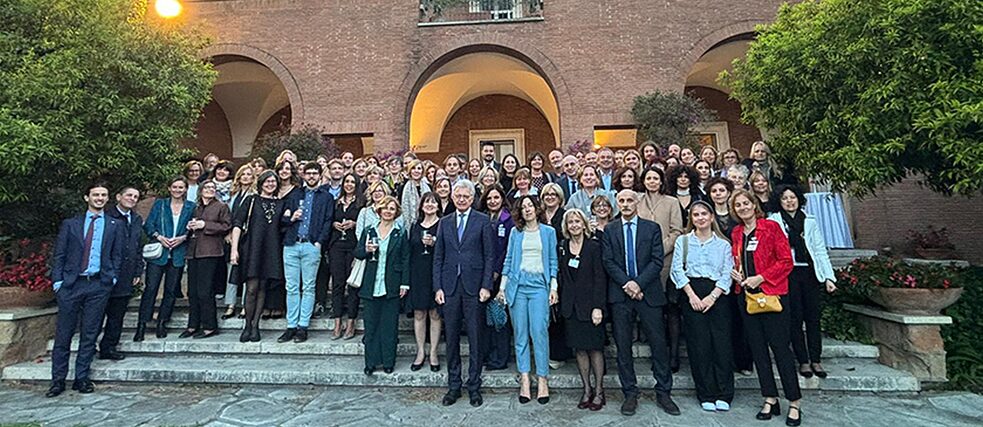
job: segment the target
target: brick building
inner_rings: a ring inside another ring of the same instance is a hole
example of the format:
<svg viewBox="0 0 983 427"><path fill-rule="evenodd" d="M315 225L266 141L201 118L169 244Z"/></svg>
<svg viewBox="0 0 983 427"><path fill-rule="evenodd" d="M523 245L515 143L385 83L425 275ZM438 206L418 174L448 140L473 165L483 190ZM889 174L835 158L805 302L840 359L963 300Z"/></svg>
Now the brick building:
<svg viewBox="0 0 983 427"><path fill-rule="evenodd" d="M717 111L719 121L698 129L720 148L735 147L746 155L752 142L762 137L758 129L739 123L740 105L728 98L728 89L716 82L716 75L745 53L756 25L771 22L782 0L721 0L660 1L646 0L466 0L437 14L430 0L317 1L313 0L222 0L216 1L186 1L183 19L203 29L214 42L201 53L215 64L220 75L193 144L200 152L214 152L225 158L246 158L256 137L283 124L309 123L321 127L344 148L358 155L410 148L425 158L438 159L455 152L475 153L480 140L499 143L499 153L513 152L521 156L585 140L616 147L636 144L630 113L633 98L649 91L688 91ZM932 195L908 183L881 193L883 197L849 203L857 243L866 247L899 246L904 229L920 227L922 218L940 222L931 204L922 209L904 208ZM944 218L965 258L980 262L983 246L978 240L983 223L961 214ZM978 201L945 200L959 212L980 212L983 204Z"/></svg>

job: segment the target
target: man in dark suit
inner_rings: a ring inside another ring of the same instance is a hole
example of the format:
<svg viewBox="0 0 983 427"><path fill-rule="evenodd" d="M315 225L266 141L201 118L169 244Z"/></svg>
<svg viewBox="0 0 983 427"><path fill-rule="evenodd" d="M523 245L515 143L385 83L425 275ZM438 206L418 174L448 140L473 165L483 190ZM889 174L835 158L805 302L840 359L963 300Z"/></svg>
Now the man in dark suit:
<svg viewBox="0 0 983 427"><path fill-rule="evenodd" d="M672 380L663 319L663 307L667 304L660 278L664 254L661 239L661 230L657 223L639 218L636 213L638 195L634 191L626 189L617 194L617 203L622 217L607 224L604 231L602 256L604 267L610 277L608 294L611 305L613 329L617 350L617 362L620 380L625 399L620 412L625 415L634 415L637 409L639 393L632 354L633 331L637 316L649 343L653 375L657 382L655 387L657 404L668 414L680 415L679 409L670 396Z"/></svg>
<svg viewBox="0 0 983 427"><path fill-rule="evenodd" d="M554 182L557 182L563 190L564 194L564 200L569 201L572 195L579 190L579 184L576 177L579 167L579 163L576 157L572 155L567 155L562 161L562 174L559 174Z"/></svg>
<svg viewBox="0 0 983 427"><path fill-rule="evenodd" d="M501 173L501 164L495 160L495 143L488 141L484 141L481 145L482 167L491 167L498 172Z"/></svg>
<svg viewBox="0 0 983 427"><path fill-rule="evenodd" d="M105 311L105 321L102 338L99 344L98 359L119 361L126 357L116 349L121 337L124 318L128 303L133 293L133 287L141 280L144 264L142 253L143 221L141 217L134 209L139 200L139 190L128 186L122 188L116 195L116 206L106 210L106 216L115 219L120 223L124 242L122 250L123 256L123 262L118 274L118 280L111 290Z"/></svg>
<svg viewBox="0 0 983 427"><path fill-rule="evenodd" d="M104 208L109 198L108 187L103 184L94 184L87 189L84 199L89 207L84 214L63 221L56 241L51 276L58 303L55 341L52 353L52 383L45 397L58 397L65 389L65 380L68 375L70 347L76 328L80 327L80 343L76 362L75 377L72 388L82 393L92 393L94 388L89 376L89 368L95 352L95 343L103 318L106 304L113 286L117 283L123 262L124 239L122 230L125 226L114 218L105 216Z"/></svg>
<svg viewBox="0 0 983 427"><path fill-rule="evenodd" d="M467 383L471 406L478 407L484 402L480 393L482 362L480 347L481 324L485 321L485 303L491 296L495 241L494 232L488 216L471 208L475 193L474 184L465 179L454 185L452 196L457 211L440 219L434 253L433 285L436 303L441 306L445 324L449 390L442 400L444 406L453 405L461 395L462 380L461 375L460 336L462 327L466 328L470 348L469 359L469 375Z"/></svg>

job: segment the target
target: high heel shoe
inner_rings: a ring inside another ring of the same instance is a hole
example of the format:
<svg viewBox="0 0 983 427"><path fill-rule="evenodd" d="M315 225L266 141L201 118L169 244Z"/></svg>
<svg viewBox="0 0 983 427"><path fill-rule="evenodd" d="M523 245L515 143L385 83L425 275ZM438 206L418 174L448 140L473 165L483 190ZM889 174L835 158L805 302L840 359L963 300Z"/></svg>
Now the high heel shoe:
<svg viewBox="0 0 983 427"><path fill-rule="evenodd" d="M532 398L528 395L525 395L527 396L522 395L523 383L521 376L520 376L519 380L520 384L520 389L518 397L518 400L520 404L525 404L530 402ZM531 384L525 388L527 388L527 389L531 388Z"/></svg>
<svg viewBox="0 0 983 427"><path fill-rule="evenodd" d="M591 403L594 397L594 390L590 389L584 393L581 400L576 407L579 409L587 409L591 407Z"/></svg>
<svg viewBox="0 0 983 427"><path fill-rule="evenodd" d="M251 335L251 328L249 324L247 323L244 328L240 336L239 341L242 343L249 342Z"/></svg>
<svg viewBox="0 0 983 427"><path fill-rule="evenodd" d="M810 365L812 372L819 378L823 379L827 378L828 374L822 367L819 363L814 363Z"/></svg>
<svg viewBox="0 0 983 427"><path fill-rule="evenodd" d="M802 412L800 408L796 406L790 404L789 410L786 419L785 424L788 426L795 427L800 426L802 417ZM798 418L791 418L791 414L793 409L797 412Z"/></svg>
<svg viewBox="0 0 983 427"><path fill-rule="evenodd" d="M258 342L261 340L260 331L259 333L260 329L257 324L256 326L251 327L251 331L249 339L252 342Z"/></svg>
<svg viewBox="0 0 983 427"><path fill-rule="evenodd" d="M162 321L158 321L158 323L156 327L156 337L161 339L166 338L168 334L167 331L166 326L166 322Z"/></svg>
<svg viewBox="0 0 983 427"><path fill-rule="evenodd" d="M808 364L801 364L799 370L799 374L803 377L808 379L813 377L813 372Z"/></svg>
<svg viewBox="0 0 983 427"><path fill-rule="evenodd" d="M548 386L545 381L545 377L540 379L537 385L539 386L541 385L545 386L546 390L546 395L542 396L538 394L537 398L537 402L542 405L549 403L550 399L549 390Z"/></svg>
<svg viewBox="0 0 983 427"><path fill-rule="evenodd" d="M227 309L226 311L221 317L222 320L226 320L236 316L234 307L231 308Z"/></svg>
<svg viewBox="0 0 983 427"><path fill-rule="evenodd" d="M138 323L133 339L134 342L140 342L144 341L144 337L145 333L146 325L145 323Z"/></svg>
<svg viewBox="0 0 983 427"><path fill-rule="evenodd" d="M770 420L774 416L781 416L781 411L780 404L777 400L773 403L765 401L765 405L770 405L768 411L763 410L756 415L756 419L761 420Z"/></svg>
<svg viewBox="0 0 983 427"><path fill-rule="evenodd" d="M424 366L424 362L421 361L420 363L415 363L411 364L410 369L415 372L420 370Z"/></svg>
<svg viewBox="0 0 983 427"><path fill-rule="evenodd" d="M588 408L592 411L600 411L606 404L606 399L605 395L603 391L599 392L601 393L597 393L591 402L591 406Z"/></svg>
<svg viewBox="0 0 983 427"><path fill-rule="evenodd" d="M246 317L246 313L245 309L242 309L237 317L237 318L241 319L245 319Z"/></svg>

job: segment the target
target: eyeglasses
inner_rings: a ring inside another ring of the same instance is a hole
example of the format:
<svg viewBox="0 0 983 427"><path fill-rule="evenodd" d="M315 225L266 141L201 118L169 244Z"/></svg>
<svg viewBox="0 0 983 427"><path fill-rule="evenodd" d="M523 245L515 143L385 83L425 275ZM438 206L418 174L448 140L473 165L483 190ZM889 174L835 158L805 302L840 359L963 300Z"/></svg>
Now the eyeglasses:
<svg viewBox="0 0 983 427"><path fill-rule="evenodd" d="M201 189L205 190L209 190L207 189L214 190L217 188L215 185L205 185L201 187L203 188Z"/></svg>
<svg viewBox="0 0 983 427"><path fill-rule="evenodd" d="M473 197L472 195L468 194L457 194L452 196L456 199L463 200L465 200Z"/></svg>
<svg viewBox="0 0 983 427"><path fill-rule="evenodd" d="M557 194L553 193L545 193L541 196L543 196L543 198L550 197L557 197Z"/></svg>
<svg viewBox="0 0 983 427"><path fill-rule="evenodd" d="M315 176L320 174L319 172L313 171L308 171L304 173L306 174L305 175Z"/></svg>

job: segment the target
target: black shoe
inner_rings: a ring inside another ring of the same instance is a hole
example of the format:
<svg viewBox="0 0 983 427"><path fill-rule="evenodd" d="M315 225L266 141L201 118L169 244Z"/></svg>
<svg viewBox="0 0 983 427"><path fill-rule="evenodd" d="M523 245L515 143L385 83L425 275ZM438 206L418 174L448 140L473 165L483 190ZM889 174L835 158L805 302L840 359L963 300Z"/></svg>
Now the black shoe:
<svg viewBox="0 0 983 427"><path fill-rule="evenodd" d="M187 329L181 333L178 337L178 338L183 339L191 337L197 334L198 332L199 331L191 330L187 330Z"/></svg>
<svg viewBox="0 0 983 427"><path fill-rule="evenodd" d="M663 409L666 413L670 415L677 416L681 414L680 410L678 406L672 399L670 395L667 393L656 392L656 401L657 405Z"/></svg>
<svg viewBox="0 0 983 427"><path fill-rule="evenodd" d="M236 316L235 310L234 309L230 311L226 311L221 317L222 320L226 320Z"/></svg>
<svg viewBox="0 0 983 427"><path fill-rule="evenodd" d="M418 364L411 364L410 369L414 372L419 371L425 365L422 362Z"/></svg>
<svg viewBox="0 0 983 427"><path fill-rule="evenodd" d="M278 343L284 343L290 341L295 337L297 329L293 328L288 328L277 340Z"/></svg>
<svg viewBox="0 0 983 427"><path fill-rule="evenodd" d="M258 326L251 328L251 330L249 340L252 342L258 342L261 340L260 331L259 327Z"/></svg>
<svg viewBox="0 0 983 427"><path fill-rule="evenodd" d="M524 395L519 394L518 399L519 403L522 404L526 404L530 402L531 400L531 398L527 396L522 396Z"/></svg>
<svg viewBox="0 0 983 427"><path fill-rule="evenodd" d="M372 376L375 371L375 368L373 367L365 367L363 371L365 375L370 376Z"/></svg>
<svg viewBox="0 0 983 427"><path fill-rule="evenodd" d="M548 404L550 400L550 396L547 395L547 396L538 397L537 400L538 403L542 405Z"/></svg>
<svg viewBox="0 0 983 427"><path fill-rule="evenodd" d="M483 368L488 371L494 371L505 370L509 367L507 365L497 366L486 364Z"/></svg>
<svg viewBox="0 0 983 427"><path fill-rule="evenodd" d="M461 396L461 390L449 390L444 396L442 400L442 406L450 406L456 403L456 402Z"/></svg>
<svg viewBox="0 0 983 427"><path fill-rule="evenodd" d="M638 400L637 396L626 397L621 407L621 411L622 415L628 416L632 416L636 413L638 405Z"/></svg>
<svg viewBox="0 0 983 427"><path fill-rule="evenodd" d="M435 365L430 365L430 368L432 372L439 372L441 367L440 363Z"/></svg>
<svg viewBox="0 0 983 427"><path fill-rule="evenodd" d="M678 357L670 359L670 368L672 373L677 373L680 369L680 362Z"/></svg>
<svg viewBox="0 0 983 427"><path fill-rule="evenodd" d="M134 342L140 342L144 341L144 338L146 326L145 323L138 323L133 339Z"/></svg>
<svg viewBox="0 0 983 427"><path fill-rule="evenodd" d="M193 339L202 339L207 338L218 335L220 333L218 329L216 329L209 332L205 332L202 330L198 331L193 337Z"/></svg>
<svg viewBox="0 0 983 427"><path fill-rule="evenodd" d="M473 407L478 407L482 406L483 402L483 399L481 395L480 391L469 392L470 400L470 405Z"/></svg>
<svg viewBox="0 0 983 427"><path fill-rule="evenodd" d="M819 369L817 369L817 365L818 364L814 363L810 365L811 370L818 378L823 379L827 378L828 374L822 367L820 364Z"/></svg>
<svg viewBox="0 0 983 427"><path fill-rule="evenodd" d="M808 379L813 377L813 372L809 364L802 363L804 364L800 364L798 373L803 377Z"/></svg>
<svg viewBox="0 0 983 427"><path fill-rule="evenodd" d="M156 337L161 339L166 338L168 334L166 328L166 322L160 321L158 321L158 323L156 327Z"/></svg>
<svg viewBox="0 0 983 427"><path fill-rule="evenodd" d="M383 370L383 372L387 374L391 374L394 372L394 368L392 367L384 367Z"/></svg>
<svg viewBox="0 0 983 427"><path fill-rule="evenodd" d="M72 389L77 391L82 394L88 394L94 392L94 386L92 382L86 378L82 380L76 380L73 382Z"/></svg>
<svg viewBox="0 0 983 427"><path fill-rule="evenodd" d="M98 359L102 360L106 360L119 361L125 359L125 355L120 352L113 350L109 351L101 352L98 355Z"/></svg>
<svg viewBox="0 0 983 427"><path fill-rule="evenodd" d="M788 426L796 427L801 424L802 412L799 407L790 405L787 417L785 423ZM793 409L794 409L798 416L798 418L792 419L791 416Z"/></svg>
<svg viewBox="0 0 983 427"><path fill-rule="evenodd" d="M243 331L240 336L239 341L243 343L248 342L249 342L251 335L251 329L248 325L248 324L244 327Z"/></svg>
<svg viewBox="0 0 983 427"><path fill-rule="evenodd" d="M776 402L772 403L766 401L765 404L770 406L768 411L762 411L757 414L755 419L766 421L764 420L769 420L774 416L781 416L781 410L779 402L776 399Z"/></svg>
<svg viewBox="0 0 983 427"><path fill-rule="evenodd" d="M295 336L294 337L294 342L297 343L302 343L308 340L308 332L306 328L301 328L299 329L298 329Z"/></svg>
<svg viewBox="0 0 983 427"><path fill-rule="evenodd" d="M322 304L318 303L315 307L312 313L311 318L313 319L317 319L324 315L324 307Z"/></svg>
<svg viewBox="0 0 983 427"><path fill-rule="evenodd" d="M52 381L50 387L44 396L47 398L52 398L58 396L65 391L65 381Z"/></svg>

